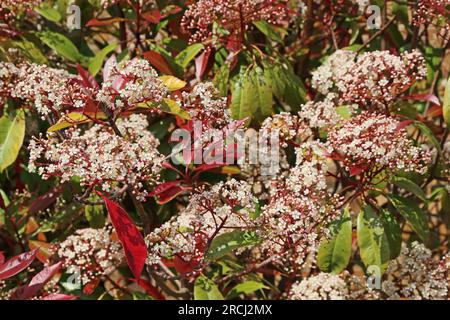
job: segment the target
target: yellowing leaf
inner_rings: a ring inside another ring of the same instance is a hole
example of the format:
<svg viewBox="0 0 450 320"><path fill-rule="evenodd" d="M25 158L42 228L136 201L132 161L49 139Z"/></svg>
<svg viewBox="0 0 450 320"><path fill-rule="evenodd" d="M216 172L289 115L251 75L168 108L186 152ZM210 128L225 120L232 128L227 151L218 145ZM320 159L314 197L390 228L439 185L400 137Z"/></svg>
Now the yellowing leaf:
<svg viewBox="0 0 450 320"><path fill-rule="evenodd" d="M167 75L166 75L159 77L159 78L167 88L170 91L174 91L179 90L185 87L186 86L186 82L179 79L173 76Z"/></svg>
<svg viewBox="0 0 450 320"><path fill-rule="evenodd" d="M37 253L36 258L43 263L48 263L49 258L52 256L51 248L51 244L45 242L33 240L29 240L28 243L30 250L38 249Z"/></svg>
<svg viewBox="0 0 450 320"><path fill-rule="evenodd" d="M5 114L0 120L0 173L4 170L9 166L15 162L19 153L20 149L22 145L25 134L25 115L23 110L19 110L16 115L12 122L9 117Z"/></svg>
<svg viewBox="0 0 450 320"><path fill-rule="evenodd" d="M446 123L449 128L450 126L450 77L449 77L446 84L443 102L443 116Z"/></svg>
<svg viewBox="0 0 450 320"><path fill-rule="evenodd" d="M186 110L182 109L180 105L175 101L167 98L164 98L161 105L161 110L164 112L178 116L183 119L188 120L192 119L191 118L189 114Z"/></svg>
<svg viewBox="0 0 450 320"><path fill-rule="evenodd" d="M94 115L94 114L88 116L82 113L77 112L73 112L66 115L59 120L55 125L51 126L48 130L48 132L53 132L57 131L73 126L84 123L92 122L91 118L104 119L106 118L106 115L100 112Z"/></svg>

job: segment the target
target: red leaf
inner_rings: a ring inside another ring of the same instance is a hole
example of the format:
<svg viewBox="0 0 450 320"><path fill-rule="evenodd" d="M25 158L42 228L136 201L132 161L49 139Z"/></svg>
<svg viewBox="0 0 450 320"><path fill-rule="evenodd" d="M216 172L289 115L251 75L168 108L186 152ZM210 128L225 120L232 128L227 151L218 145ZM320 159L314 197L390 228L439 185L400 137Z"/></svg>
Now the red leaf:
<svg viewBox="0 0 450 320"><path fill-rule="evenodd" d="M82 83L85 88L89 88L98 89L99 87L98 83L97 82L93 76L79 64L77 64L77 70L79 74L82 79Z"/></svg>
<svg viewBox="0 0 450 320"><path fill-rule="evenodd" d="M159 205L164 204L169 202L175 198L180 194L185 191L191 189L191 187L180 186L176 186L168 189L164 192L159 194L159 198L157 202Z"/></svg>
<svg viewBox="0 0 450 320"><path fill-rule="evenodd" d="M359 174L366 170L368 168L365 166L353 166L349 168L349 170L350 176L354 176Z"/></svg>
<svg viewBox="0 0 450 320"><path fill-rule="evenodd" d="M177 272L181 274L184 274L189 273L193 271L193 265L192 267L191 263L187 262L181 258L177 256L175 256L173 260L173 265Z"/></svg>
<svg viewBox="0 0 450 320"><path fill-rule="evenodd" d="M78 299L78 297L73 295L68 295L64 294L54 293L55 294L50 294L42 298L41 300L73 300Z"/></svg>
<svg viewBox="0 0 450 320"><path fill-rule="evenodd" d="M141 280L135 281L137 282L139 286L143 288L147 294L158 300L165 300L165 297L160 293L156 287L155 287L149 282L143 279L139 279ZM134 281L136 280L134 279L133 279Z"/></svg>
<svg viewBox="0 0 450 320"><path fill-rule="evenodd" d="M426 112L426 117L430 117L432 118L441 116L443 114L443 110L441 106L435 105L431 105Z"/></svg>
<svg viewBox="0 0 450 320"><path fill-rule="evenodd" d="M38 212L47 208L55 202L62 192L62 186L60 186L56 188L39 197L32 202L28 210L29 214L32 215Z"/></svg>
<svg viewBox="0 0 450 320"><path fill-rule="evenodd" d="M169 65L163 56L159 53L151 50L143 53L144 58L148 60L151 65L152 65L162 73L165 74L169 75L173 75L173 73Z"/></svg>
<svg viewBox="0 0 450 320"><path fill-rule="evenodd" d="M151 197L158 195L162 193L175 186L177 186L181 184L181 181L177 180L178 181L171 181L163 183L157 186L149 195Z"/></svg>
<svg viewBox="0 0 450 320"><path fill-rule="evenodd" d="M161 14L162 13L158 10L151 10L153 11L146 12L142 14L142 17L147 21L150 23L157 24L160 22L163 17Z"/></svg>
<svg viewBox="0 0 450 320"><path fill-rule="evenodd" d="M23 253L10 259L5 263L0 266L0 280L8 278L13 276L17 274L25 269L32 263L35 258L37 250L32 251Z"/></svg>
<svg viewBox="0 0 450 320"><path fill-rule="evenodd" d="M195 59L196 75L197 80L199 80L200 81L208 65L209 58L211 53L211 49L209 48L208 48L198 57Z"/></svg>
<svg viewBox="0 0 450 320"><path fill-rule="evenodd" d="M404 128L415 121L412 120L405 120L399 123L398 124L396 128L398 130L404 129Z"/></svg>
<svg viewBox="0 0 450 320"><path fill-rule="evenodd" d="M113 225L116 231L118 237L121 242L124 249L128 264L136 279L140 279L141 274L144 266L147 254L147 248L144 240L141 234L136 227L131 219L122 207L107 198L102 193L98 192L105 202L108 211Z"/></svg>
<svg viewBox="0 0 450 320"><path fill-rule="evenodd" d="M441 105L439 99L436 95L432 94L428 94L424 93L425 94L417 94L410 96L405 97L405 99L408 99L418 101L429 102L436 105L440 106Z"/></svg>
<svg viewBox="0 0 450 320"><path fill-rule="evenodd" d="M86 23L86 27L99 26L103 26L110 25L115 23L124 22L128 21L128 19L122 18L114 18L102 20L99 20L95 18L93 18Z"/></svg>
<svg viewBox="0 0 450 320"><path fill-rule="evenodd" d="M98 286L100 283L100 279L98 278L96 279L95 279L86 284L83 288L83 293L86 295L91 295Z"/></svg>
<svg viewBox="0 0 450 320"><path fill-rule="evenodd" d="M3 263L5 262L5 257L3 252L1 250L0 252L0 266L4 264Z"/></svg>
<svg viewBox="0 0 450 320"><path fill-rule="evenodd" d="M19 290L21 291L18 296L22 300L31 298L39 292L44 286L47 282L51 280L56 273L60 270L62 263L63 262L59 262L51 266L46 267L41 271L33 277L29 284Z"/></svg>

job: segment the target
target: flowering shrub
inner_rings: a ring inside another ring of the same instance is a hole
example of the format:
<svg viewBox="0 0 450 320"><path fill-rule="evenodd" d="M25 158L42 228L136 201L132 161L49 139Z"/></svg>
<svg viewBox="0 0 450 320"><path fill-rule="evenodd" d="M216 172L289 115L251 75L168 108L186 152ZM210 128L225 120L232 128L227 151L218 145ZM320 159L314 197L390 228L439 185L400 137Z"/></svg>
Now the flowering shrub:
<svg viewBox="0 0 450 320"><path fill-rule="evenodd" d="M157 1L119 0L97 1L1 1L0 7L0 298L57 300L78 299L375 299L450 299L450 160L449 1L331 1L237 0ZM380 6L379 26L373 27L372 5Z"/></svg>

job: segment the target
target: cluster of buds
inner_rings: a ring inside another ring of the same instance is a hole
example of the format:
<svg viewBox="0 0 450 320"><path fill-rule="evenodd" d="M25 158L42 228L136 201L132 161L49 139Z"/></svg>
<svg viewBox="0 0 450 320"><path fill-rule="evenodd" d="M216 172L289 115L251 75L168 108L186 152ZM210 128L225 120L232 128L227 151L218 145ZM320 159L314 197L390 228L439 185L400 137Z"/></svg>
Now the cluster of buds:
<svg viewBox="0 0 450 320"><path fill-rule="evenodd" d="M193 194L189 200L189 204L180 214L153 231L146 239L149 246L149 252L147 263L151 265L157 265L164 259L174 259L190 267L191 271L202 262L212 240L219 235L237 230L254 230L257 222L250 218L250 213L256 212L257 200L252 194L251 185L243 181L233 180L216 184L209 190Z"/></svg>
<svg viewBox="0 0 450 320"><path fill-rule="evenodd" d="M387 299L438 300L447 299L450 295L450 254L446 254L441 261L436 261L433 257L432 252L423 245L417 242L413 242L410 248L405 244L403 244L400 256L396 259L391 261L386 272L386 279L382 284L382 291Z"/></svg>
<svg viewBox="0 0 450 320"><path fill-rule="evenodd" d="M14 17L20 15L18 14L26 13L27 11L39 6L43 1L44 0L2 0L0 3L0 10L4 10L7 14L6 17Z"/></svg>
<svg viewBox="0 0 450 320"><path fill-rule="evenodd" d="M176 101L188 112L191 118L202 123L202 128L205 129L222 128L232 122L226 98L220 96L218 91L211 82L207 82L203 83L196 84L190 91L185 91L181 94L181 98Z"/></svg>
<svg viewBox="0 0 450 320"><path fill-rule="evenodd" d="M432 24L442 28L446 32L448 38L448 34L450 31L450 0L421 0L417 2L416 10L413 17L413 25L420 27L421 25Z"/></svg>
<svg viewBox="0 0 450 320"><path fill-rule="evenodd" d="M62 111L66 109L75 109L84 107L86 99L86 93L81 84L81 80L78 76L70 75L66 70L50 68L49 66L26 63L16 65L12 63L4 62L0 62L0 98L11 98L20 99L30 103L34 103L36 110L42 116L52 113L57 115Z"/></svg>
<svg viewBox="0 0 450 320"><path fill-rule="evenodd" d="M347 170L356 174L363 172L369 172L376 174L386 169L391 172L406 171L415 171L421 173L426 172L426 166L430 161L430 157L429 153L419 147L414 146L411 140L408 139L406 130L402 126L402 124L393 118L385 115L368 112L363 113L351 119L344 122L342 126L333 128L328 135L328 140L332 149L335 153L336 158L342 160Z"/></svg>
<svg viewBox="0 0 450 320"><path fill-rule="evenodd" d="M276 255L281 266L288 271L298 271L305 262L307 257L316 252L321 238L328 236L328 224L338 216L342 200L339 196L332 196L327 190L326 178L327 166L326 147L318 141L307 141L296 149L297 157L296 165L289 172L285 179L280 179L274 184L268 204L262 207L261 221L266 239L258 248L256 252L264 257Z"/></svg>
<svg viewBox="0 0 450 320"><path fill-rule="evenodd" d="M122 62L118 64L114 59L110 59L106 64L104 70L102 87L97 94L97 100L101 102L112 111L117 112L144 104L148 107L156 106L167 95L168 91L161 80L158 77L156 70L149 64L147 60L135 58L131 60Z"/></svg>
<svg viewBox="0 0 450 320"><path fill-rule="evenodd" d="M85 285L113 272L118 266L124 262L124 255L121 244L114 236L111 226L107 226L101 229L94 229L88 228L84 229L80 229L60 243L54 249L62 262L62 266L68 274L72 274L79 277L80 284Z"/></svg>
<svg viewBox="0 0 450 320"><path fill-rule="evenodd" d="M142 202L148 194L144 187L144 183L151 183L157 181L164 157L156 150L160 142L147 130L148 122L144 115L134 114L129 117L118 122L117 126L122 136L115 134L112 129L98 124L83 132L78 128L71 128L65 132L67 139L60 141L58 136L49 133L47 139L41 138L32 140L29 147L30 151L29 171L37 172L45 179L55 176L61 178L61 182L67 181L74 177L79 177L81 186L86 186L91 189L96 186L100 186L106 193L117 192L127 187L133 187L133 191Z"/></svg>
<svg viewBox="0 0 450 320"><path fill-rule="evenodd" d="M192 4L185 13L182 19L182 27L191 34L190 43L207 41L216 36L221 39L220 33L225 34L227 38L236 40L242 37L253 21L264 20L273 24L280 24L289 18L289 12L286 0L200 0Z"/></svg>
<svg viewBox="0 0 450 320"><path fill-rule="evenodd" d="M306 278L293 284L289 292L288 299L293 300L369 300L379 299L379 293L367 286L367 279L363 276L360 277L346 272L337 275L329 273L321 273Z"/></svg>
<svg viewBox="0 0 450 320"><path fill-rule="evenodd" d="M323 101L313 102L312 101L308 102L301 107L301 111L299 112L299 116L308 123L310 128L325 129L335 126L342 119L336 110L336 107L333 101L335 94L330 93Z"/></svg>
<svg viewBox="0 0 450 320"><path fill-rule="evenodd" d="M269 138L275 133L279 136L280 146L285 148L291 145L295 146L306 140L312 136L312 132L310 128L298 115L294 115L287 112L281 112L283 113L276 114L271 117L266 118L262 124L259 132L261 136Z"/></svg>
<svg viewBox="0 0 450 320"><path fill-rule="evenodd" d="M396 98L403 93L417 81L423 79L426 75L426 70L425 61L423 57L418 51L406 52L399 56L391 54L386 51L376 51L365 53L359 56L352 52L343 50L339 50L329 57L325 64L318 68L313 74L312 84L314 88L324 95L334 91L339 94L339 103L342 104L346 103L355 104L363 108L375 111L385 112L389 113L389 108Z"/></svg>

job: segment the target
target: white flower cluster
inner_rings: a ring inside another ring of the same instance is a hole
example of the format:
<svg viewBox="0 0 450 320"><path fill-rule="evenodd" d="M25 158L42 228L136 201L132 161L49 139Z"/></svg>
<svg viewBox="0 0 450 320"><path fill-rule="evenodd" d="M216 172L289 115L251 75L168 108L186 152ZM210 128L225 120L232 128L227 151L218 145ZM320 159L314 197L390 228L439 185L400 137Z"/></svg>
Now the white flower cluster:
<svg viewBox="0 0 450 320"><path fill-rule="evenodd" d="M321 93L325 95L331 92L335 92L339 94L339 104L343 103L358 104L360 107L382 111L389 111L389 106L394 102L396 98L412 85L416 81L422 79L426 76L426 71L425 60L419 51L406 52L398 56L391 54L387 51L376 51L364 53L358 56L355 52L344 50L338 50L330 56L326 62L313 73L312 83L313 87Z"/></svg>
<svg viewBox="0 0 450 320"><path fill-rule="evenodd" d="M195 266L202 260L211 240L218 235L236 230L246 230L254 227L256 222L250 219L249 214L255 211L257 200L252 193L251 186L247 182L232 180L225 182L220 182L207 191L192 195L189 200L189 204L180 214L153 231L146 239L149 246L148 264L158 264L162 258L170 259L177 257L185 262Z"/></svg>
<svg viewBox="0 0 450 320"><path fill-rule="evenodd" d="M101 229L95 229L89 228L76 230L76 232L60 243L54 249L61 260L65 269L68 274L72 274L79 275L83 286L96 279L109 274L117 268L120 264L124 262L124 254L120 242L113 239L112 230L112 226L107 226Z"/></svg>
<svg viewBox="0 0 450 320"><path fill-rule="evenodd" d="M430 157L429 153L419 147L413 146L412 141L407 138L407 131L403 128L399 127L400 123L393 118L385 115L368 112L363 113L351 119L344 122L341 127L336 127L328 133L328 140L333 150L343 157L343 161L347 169L356 168L366 171L377 169L385 168L394 172L399 171L409 171L424 172L426 169L426 164L430 162Z"/></svg>
<svg viewBox="0 0 450 320"><path fill-rule="evenodd" d="M187 91L183 92L180 100L178 101L182 108L188 111L190 116L197 121L201 121L204 129L215 128L220 128L232 122L232 119L228 108L227 99L224 97L220 97L219 93L211 82L203 82L205 83L200 83L194 86L191 91Z"/></svg>
<svg viewBox="0 0 450 320"><path fill-rule="evenodd" d="M311 276L293 284L289 293L288 299L293 300L354 300L379 299L379 293L367 286L367 279L363 276L352 275L346 271L338 275L330 273L321 273Z"/></svg>
<svg viewBox="0 0 450 320"><path fill-rule="evenodd" d="M290 113L286 112L281 112L265 119L261 126L259 133L260 135L269 139L274 131L279 135L280 145L281 147L285 148L289 145L297 145L312 136L312 132L309 126L305 123L302 120L298 115L294 115Z"/></svg>
<svg viewBox="0 0 450 320"><path fill-rule="evenodd" d="M346 282L338 275L336 275L329 273L319 273L318 275L312 276L294 284L290 290L289 299L294 300L345 300L349 293Z"/></svg>
<svg viewBox="0 0 450 320"><path fill-rule="evenodd" d="M311 101L301 106L301 109L298 116L308 122L310 127L313 128L324 129L332 127L339 123L343 119L336 110L336 107L332 99L335 95L330 93L323 101L313 102Z"/></svg>
<svg viewBox="0 0 450 320"><path fill-rule="evenodd" d="M386 272L387 276L386 280L382 282L382 290L388 299L408 299L419 300L424 299L428 300L445 299L449 298L450 282L450 260L448 255L440 262L433 259L431 251L422 244L414 241L409 249L405 243L403 244L400 256L396 259L391 261Z"/></svg>
<svg viewBox="0 0 450 320"><path fill-rule="evenodd" d="M62 182L67 181L74 177L79 177L81 185L92 187L97 185L107 192L115 191L125 186L131 186L139 200L144 201L148 193L144 188L144 182L155 182L158 177L164 157L156 150L160 142L147 130L148 124L145 115L134 114L129 117L118 122L117 126L123 137L116 135L110 128L97 124L83 132L77 127L66 131L67 139L59 141L58 137L50 134L47 140L42 138L32 140L29 147L30 153L29 171L38 173L45 179L54 176L60 177Z"/></svg>
<svg viewBox="0 0 450 320"><path fill-rule="evenodd" d="M158 77L156 70L151 66L147 60L135 58L131 60L125 61L118 64L116 62L107 64L104 71L104 81L97 95L97 100L104 102L106 106L112 110L117 111L133 107L140 103L159 103L167 95L168 91L164 84Z"/></svg>
<svg viewBox="0 0 450 320"><path fill-rule="evenodd" d="M41 65L25 63L18 65L6 62L0 62L0 95L4 98L12 97L10 98L22 99L35 104L36 109L39 114L44 115L62 110L66 107L81 108L85 105L85 95L79 84L80 78L70 74L64 70L51 68L45 65Z"/></svg>

